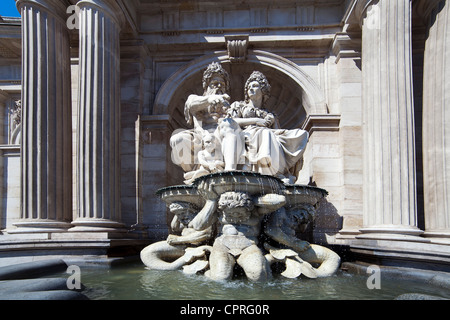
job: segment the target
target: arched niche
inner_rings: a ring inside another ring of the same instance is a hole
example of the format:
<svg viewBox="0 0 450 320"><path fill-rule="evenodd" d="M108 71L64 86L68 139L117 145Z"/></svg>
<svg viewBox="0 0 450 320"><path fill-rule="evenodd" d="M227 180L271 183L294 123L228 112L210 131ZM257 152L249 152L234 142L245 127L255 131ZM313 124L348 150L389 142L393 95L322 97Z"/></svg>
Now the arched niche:
<svg viewBox="0 0 450 320"><path fill-rule="evenodd" d="M188 96L193 93L199 95L203 94L202 81L203 72L212 61L220 62L230 75L231 84L230 95L232 101L244 100L244 84L249 75L256 70L265 74L271 86L271 97L266 105L267 109L278 116L281 127L288 129L301 127L308 115L315 114L327 114L327 109L324 96L317 84L302 70L294 63L280 56L259 50L250 50L244 63L230 63L227 52L221 51L211 55L203 56L182 67L165 81L157 94L153 110L154 115L170 114L174 127L185 128L187 125L184 118L184 105Z"/></svg>

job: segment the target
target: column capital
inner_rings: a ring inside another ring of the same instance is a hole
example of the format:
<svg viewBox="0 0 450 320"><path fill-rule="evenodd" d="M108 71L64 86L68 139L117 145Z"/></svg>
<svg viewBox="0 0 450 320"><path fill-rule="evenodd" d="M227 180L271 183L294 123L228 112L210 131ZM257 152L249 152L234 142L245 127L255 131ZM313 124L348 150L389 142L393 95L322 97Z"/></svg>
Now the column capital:
<svg viewBox="0 0 450 320"><path fill-rule="evenodd" d="M359 24L362 28L362 25L367 13L367 9L372 5L378 3L379 0L356 0L356 3L354 7L354 13L356 17L359 22Z"/></svg>
<svg viewBox="0 0 450 320"><path fill-rule="evenodd" d="M364 20L366 17L370 6L378 4L381 1L385 1L383 0L354 0L351 15L352 13L359 23L360 27L362 27ZM418 0L420 1L415 1L419 2L421 1L425 3L421 6L433 6L433 7L441 0L433 0L429 1L425 0L426 1ZM411 0L410 0L411 2L415 0ZM431 12L431 10L427 13Z"/></svg>
<svg viewBox="0 0 450 320"><path fill-rule="evenodd" d="M120 7L115 0L82 0L77 2L77 6L81 9L85 7L93 8L106 14L118 25L121 30L124 27L126 22L126 19Z"/></svg>
<svg viewBox="0 0 450 320"><path fill-rule="evenodd" d="M19 12L20 12L22 7L27 4L43 9L47 12L58 16L64 18L62 19L66 19L67 14L66 12L67 8L70 4L68 2L59 0L16 0L16 6Z"/></svg>
<svg viewBox="0 0 450 320"><path fill-rule="evenodd" d="M363 22L366 16L368 8L373 4L377 4L380 0L353 0L351 4L348 6L348 10L345 14L344 19L345 23L350 24L359 25L362 29Z"/></svg>

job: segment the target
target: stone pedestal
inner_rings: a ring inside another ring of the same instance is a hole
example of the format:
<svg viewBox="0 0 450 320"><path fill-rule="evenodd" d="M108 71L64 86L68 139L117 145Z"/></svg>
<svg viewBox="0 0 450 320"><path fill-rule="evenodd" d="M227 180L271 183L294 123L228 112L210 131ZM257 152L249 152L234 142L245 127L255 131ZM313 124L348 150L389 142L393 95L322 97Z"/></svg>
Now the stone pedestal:
<svg viewBox="0 0 450 320"><path fill-rule="evenodd" d="M361 18L362 30L363 131L364 143L363 170L364 174L363 203L363 235L356 237L370 237L397 240L411 240L423 233L417 226L414 125L412 85L411 37L411 0L392 1L382 0L379 1L361 1L365 8Z"/></svg>
<svg viewBox="0 0 450 320"><path fill-rule="evenodd" d="M125 231L121 222L120 183L120 115L120 45L119 40L120 24L108 2L87 0L78 2L80 9L79 51L80 55L79 70L79 118L77 130L78 139L77 152L77 218L71 223L76 226L69 231Z"/></svg>
<svg viewBox="0 0 450 320"><path fill-rule="evenodd" d="M430 19L429 35L426 41L424 57L423 110L423 163L425 226L425 235L431 237L448 238L446 242L450 243L450 114L450 64L450 35L448 28L450 21L450 3L442 2L432 13Z"/></svg>
<svg viewBox="0 0 450 320"><path fill-rule="evenodd" d="M11 233L45 232L66 231L72 218L72 191L71 90L69 43L69 36L65 22L66 8L61 1L53 0L18 0L17 5L22 17L22 133L21 166L22 173L21 186L21 222L14 224L19 228L11 230Z"/></svg>

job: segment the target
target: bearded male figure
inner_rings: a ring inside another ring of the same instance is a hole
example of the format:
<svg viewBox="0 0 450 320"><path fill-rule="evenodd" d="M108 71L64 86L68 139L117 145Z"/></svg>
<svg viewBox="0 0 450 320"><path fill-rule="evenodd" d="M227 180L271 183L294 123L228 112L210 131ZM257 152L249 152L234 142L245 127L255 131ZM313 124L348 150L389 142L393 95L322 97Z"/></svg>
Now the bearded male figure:
<svg viewBox="0 0 450 320"><path fill-rule="evenodd" d="M204 92L202 96L191 94L187 99L184 109L185 118L188 125L193 125L193 129L182 130L173 134L170 140L170 144L172 149L172 160L175 164L180 165L185 172L196 170L200 167L197 158L197 154L201 149L203 135L207 132L214 134L218 124L218 119L224 116L229 106L230 97L227 93L229 90L230 82L228 73L224 70L220 64L213 62L208 66L203 75L203 80L202 80Z"/></svg>

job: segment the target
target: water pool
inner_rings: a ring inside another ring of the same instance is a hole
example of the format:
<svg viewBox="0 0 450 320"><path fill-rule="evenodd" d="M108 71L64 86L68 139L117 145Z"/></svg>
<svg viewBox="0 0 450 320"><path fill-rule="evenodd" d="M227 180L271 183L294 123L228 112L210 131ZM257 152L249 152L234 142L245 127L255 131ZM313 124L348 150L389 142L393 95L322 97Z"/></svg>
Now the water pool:
<svg viewBox="0 0 450 320"><path fill-rule="evenodd" d="M389 278L385 280L381 274L380 283L380 289L369 289L367 283L369 275L359 275L340 271L332 277L316 279L303 278L289 279L279 276L275 276L269 281L265 283L253 283L241 277L225 282L212 281L201 275L186 275L179 271L161 271L149 270L141 263L134 263L105 269L81 268L81 281L86 288L83 292L88 298L95 300L228 300L339 300L391 300L402 294L411 293L417 293L450 299L450 288L437 287L420 281L395 279Z"/></svg>

